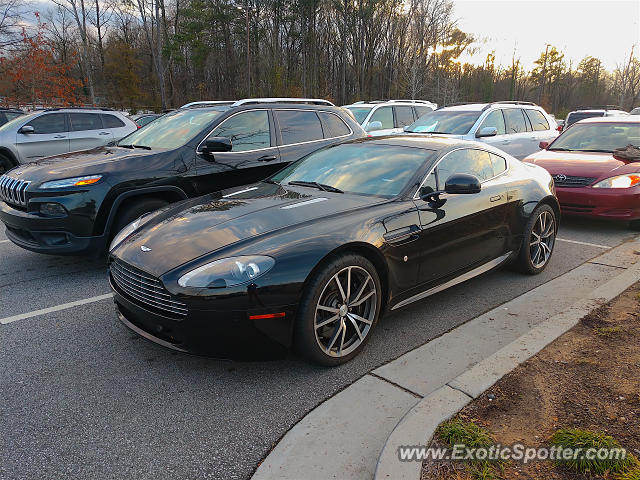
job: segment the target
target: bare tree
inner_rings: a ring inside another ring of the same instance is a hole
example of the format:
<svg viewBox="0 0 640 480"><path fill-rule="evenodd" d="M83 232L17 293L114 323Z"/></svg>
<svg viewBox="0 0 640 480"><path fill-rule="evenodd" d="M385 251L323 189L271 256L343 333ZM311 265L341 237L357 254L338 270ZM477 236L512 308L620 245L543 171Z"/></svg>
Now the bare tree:
<svg viewBox="0 0 640 480"><path fill-rule="evenodd" d="M25 12L25 2L18 0L0 0L0 50L4 49L17 43L20 39L21 21Z"/></svg>

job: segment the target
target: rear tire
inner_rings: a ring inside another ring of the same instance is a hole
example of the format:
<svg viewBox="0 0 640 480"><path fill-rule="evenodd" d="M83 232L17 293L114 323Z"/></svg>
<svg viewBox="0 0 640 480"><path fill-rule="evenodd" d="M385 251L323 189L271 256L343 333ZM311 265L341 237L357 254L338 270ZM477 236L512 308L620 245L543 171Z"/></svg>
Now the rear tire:
<svg viewBox="0 0 640 480"><path fill-rule="evenodd" d="M164 200L156 198L143 198L145 199L135 200L120 208L117 212L115 221L110 231L109 242L126 226L144 214L152 212L168 205L168 202Z"/></svg>
<svg viewBox="0 0 640 480"><path fill-rule="evenodd" d="M299 353L315 363L325 366L335 366L347 362L360 353L370 337L380 315L382 294L381 282L373 264L365 258L354 254L343 254L336 257L314 274L309 281L298 310L294 335L294 346Z"/></svg>
<svg viewBox="0 0 640 480"><path fill-rule="evenodd" d="M629 229L637 231L640 231L640 220L634 220L629 222Z"/></svg>
<svg viewBox="0 0 640 480"><path fill-rule="evenodd" d="M541 273L549 263L555 244L555 239L557 231L557 224L555 211L548 205L541 205L534 210L529 219L526 226L520 251L514 265L517 270L523 273L533 275Z"/></svg>

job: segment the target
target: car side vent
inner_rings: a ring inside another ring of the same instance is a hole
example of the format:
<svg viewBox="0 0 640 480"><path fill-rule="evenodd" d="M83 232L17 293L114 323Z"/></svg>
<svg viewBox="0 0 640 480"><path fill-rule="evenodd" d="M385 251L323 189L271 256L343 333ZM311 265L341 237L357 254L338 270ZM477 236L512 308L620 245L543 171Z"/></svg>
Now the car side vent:
<svg viewBox="0 0 640 480"><path fill-rule="evenodd" d="M22 206L27 206L27 201L26 190L31 182L12 178L7 175L2 175L0 178L0 198L7 203L10 204Z"/></svg>

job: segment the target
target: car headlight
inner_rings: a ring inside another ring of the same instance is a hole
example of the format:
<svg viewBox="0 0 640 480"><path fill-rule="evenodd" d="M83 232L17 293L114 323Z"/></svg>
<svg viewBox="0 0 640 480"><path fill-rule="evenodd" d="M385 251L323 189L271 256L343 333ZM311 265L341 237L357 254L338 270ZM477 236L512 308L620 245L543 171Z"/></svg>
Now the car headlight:
<svg viewBox="0 0 640 480"><path fill-rule="evenodd" d="M113 239L111 243L109 248L109 252L113 251L115 248L133 233L141 226L145 224L159 213L159 211L148 213L143 215L123 228Z"/></svg>
<svg viewBox="0 0 640 480"><path fill-rule="evenodd" d="M183 287L218 288L223 288L238 285L253 280L269 271L275 264L275 260L268 256L253 255L251 256L241 256L225 258L206 264L191 271L185 274L178 280L178 284Z"/></svg>
<svg viewBox="0 0 640 480"><path fill-rule="evenodd" d="M593 188L629 188L640 184L640 174L626 174L612 177L605 179L593 185Z"/></svg>
<svg viewBox="0 0 640 480"><path fill-rule="evenodd" d="M83 176L51 181L48 181L40 185L39 189L48 189L69 187L78 186L85 186L94 184L101 180L102 175L93 175L91 176Z"/></svg>

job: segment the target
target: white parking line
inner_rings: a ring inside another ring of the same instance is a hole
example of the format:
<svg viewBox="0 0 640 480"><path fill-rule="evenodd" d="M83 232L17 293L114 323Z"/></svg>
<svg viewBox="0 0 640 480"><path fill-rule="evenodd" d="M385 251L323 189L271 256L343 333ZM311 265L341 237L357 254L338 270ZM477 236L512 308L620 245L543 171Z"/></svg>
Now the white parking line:
<svg viewBox="0 0 640 480"><path fill-rule="evenodd" d="M109 294L102 295L88 298L47 308L8 317L0 319L0 324L6 324L17 321L38 316L67 309L74 307L96 302L111 298L113 294L109 293Z"/></svg>
<svg viewBox="0 0 640 480"><path fill-rule="evenodd" d="M610 249L614 247L598 244L597 244L586 242L579 241L560 238L556 238L556 240L565 242L587 246L604 249Z"/></svg>

